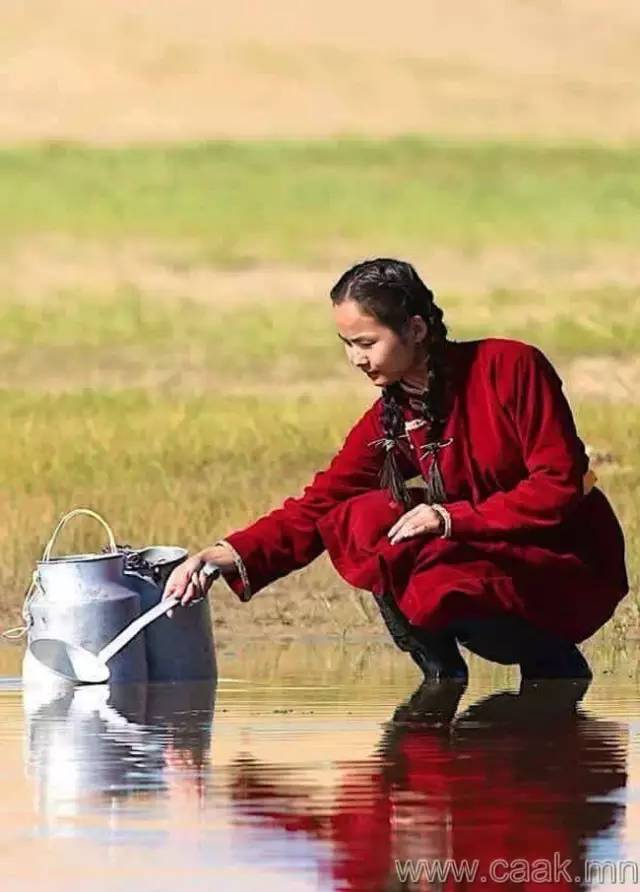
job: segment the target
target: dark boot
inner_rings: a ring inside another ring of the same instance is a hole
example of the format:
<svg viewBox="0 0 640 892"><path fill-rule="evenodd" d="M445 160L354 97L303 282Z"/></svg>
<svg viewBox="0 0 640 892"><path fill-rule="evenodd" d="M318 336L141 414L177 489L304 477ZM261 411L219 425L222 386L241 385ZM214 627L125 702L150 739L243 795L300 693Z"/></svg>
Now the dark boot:
<svg viewBox="0 0 640 892"><path fill-rule="evenodd" d="M522 679L527 681L539 679L592 679L592 673L587 661L576 645L567 643L565 647L557 647L547 654L543 652L534 657L528 658L520 662L521 675Z"/></svg>
<svg viewBox="0 0 640 892"><path fill-rule="evenodd" d="M485 659L507 665L520 664L522 679L527 680L557 678L574 679L592 679L592 673L585 658L574 644L551 634L514 615L503 614L492 617L468 618L457 622L453 628L459 641L470 650Z"/></svg>
<svg viewBox="0 0 640 892"><path fill-rule="evenodd" d="M396 645L403 651L408 653L422 671L426 681L452 680L468 681L468 670L465 662L460 653L454 636L446 633L432 633L410 624L397 605L392 595L385 593L376 598L382 617Z"/></svg>

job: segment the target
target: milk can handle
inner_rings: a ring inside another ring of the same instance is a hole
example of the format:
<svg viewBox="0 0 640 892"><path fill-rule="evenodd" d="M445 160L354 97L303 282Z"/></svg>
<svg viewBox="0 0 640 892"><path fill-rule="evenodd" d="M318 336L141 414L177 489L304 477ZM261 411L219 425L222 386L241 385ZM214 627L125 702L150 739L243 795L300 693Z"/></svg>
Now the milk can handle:
<svg viewBox="0 0 640 892"><path fill-rule="evenodd" d="M108 535L110 549L113 554L118 551L113 532L107 522L98 513L86 508L77 508L66 514L57 525L44 551L42 561L48 561L58 535L67 522L73 518L80 515L89 516L101 523ZM42 592L38 573L36 569L24 599L22 613L24 625L7 630L1 633L0 637L10 640L18 640L28 633L32 620L30 607L33 599L38 591Z"/></svg>
<svg viewBox="0 0 640 892"><path fill-rule="evenodd" d="M98 514L90 509L84 508L77 508L66 514L59 522L45 548L42 559L44 561L49 561L53 547L59 534L68 521L75 517L80 515L89 516L98 521L104 528L108 536L110 551L115 554L118 551L114 535L108 523Z"/></svg>

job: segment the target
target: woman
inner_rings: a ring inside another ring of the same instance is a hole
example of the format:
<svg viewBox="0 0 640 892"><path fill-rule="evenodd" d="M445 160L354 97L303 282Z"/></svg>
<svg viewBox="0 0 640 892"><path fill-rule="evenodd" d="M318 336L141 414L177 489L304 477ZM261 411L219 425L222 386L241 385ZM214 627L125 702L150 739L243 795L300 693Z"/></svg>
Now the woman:
<svg viewBox="0 0 640 892"><path fill-rule="evenodd" d="M206 593L209 582L201 571L206 560L217 564L230 587L244 601L271 582L311 562L326 548L340 575L353 586L372 591L397 646L408 652L429 679L466 679L467 669L457 642L493 661L519 664L523 677L590 677L589 667L576 645L599 629L628 590L622 530L605 496L597 487L556 372L539 349L513 340L490 338L460 343L450 340L435 298L409 263L379 258L356 265L341 277L331 292L335 324L350 361L383 393L357 422L329 466L317 474L299 498L287 498L282 506L187 559L169 578L164 595L180 595L182 605ZM407 479L419 476L423 486L407 486Z"/></svg>

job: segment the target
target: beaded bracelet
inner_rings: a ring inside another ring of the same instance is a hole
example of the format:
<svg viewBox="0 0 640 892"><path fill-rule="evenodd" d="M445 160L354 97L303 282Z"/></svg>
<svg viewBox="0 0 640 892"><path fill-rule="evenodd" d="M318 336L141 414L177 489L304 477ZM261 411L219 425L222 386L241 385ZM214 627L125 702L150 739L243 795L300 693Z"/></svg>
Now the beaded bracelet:
<svg viewBox="0 0 640 892"><path fill-rule="evenodd" d="M445 507L437 503L435 503L430 506L443 520L444 528L441 538L451 538L452 526L451 516Z"/></svg>
<svg viewBox="0 0 640 892"><path fill-rule="evenodd" d="M243 586L243 591L241 597L242 602L247 601L252 597L251 585L249 578L243 559L234 547L226 540L222 539L215 542L214 545L222 545L227 547L230 551Z"/></svg>

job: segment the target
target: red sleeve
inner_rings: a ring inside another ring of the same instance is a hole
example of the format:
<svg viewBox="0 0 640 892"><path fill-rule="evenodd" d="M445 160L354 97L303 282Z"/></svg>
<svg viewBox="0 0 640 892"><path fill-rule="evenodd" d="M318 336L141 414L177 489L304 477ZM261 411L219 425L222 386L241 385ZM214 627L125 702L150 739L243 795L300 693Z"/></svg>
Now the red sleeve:
<svg viewBox="0 0 640 892"><path fill-rule="evenodd" d="M452 520L451 536L455 539L480 539L503 538L558 525L567 517L583 496L583 477L589 465L583 443L578 436L570 408L562 390L562 382L551 364L538 349L523 345L524 349L519 351L507 380L497 381L505 390L498 396L511 413L521 443L523 459L529 474L511 490L493 494L480 503L474 504L468 501L456 501L446 505Z"/></svg>
<svg viewBox="0 0 640 892"><path fill-rule="evenodd" d="M286 499L282 505L243 529L229 534L223 541L231 545L241 560L246 576L244 582L240 577L226 580L231 588L244 600L271 582L307 565L325 549L316 527L317 521L340 501L369 490L379 488L379 474L385 452L371 443L382 436L379 418L378 400L359 420L349 433L342 447L325 470L318 472L300 497Z"/></svg>

